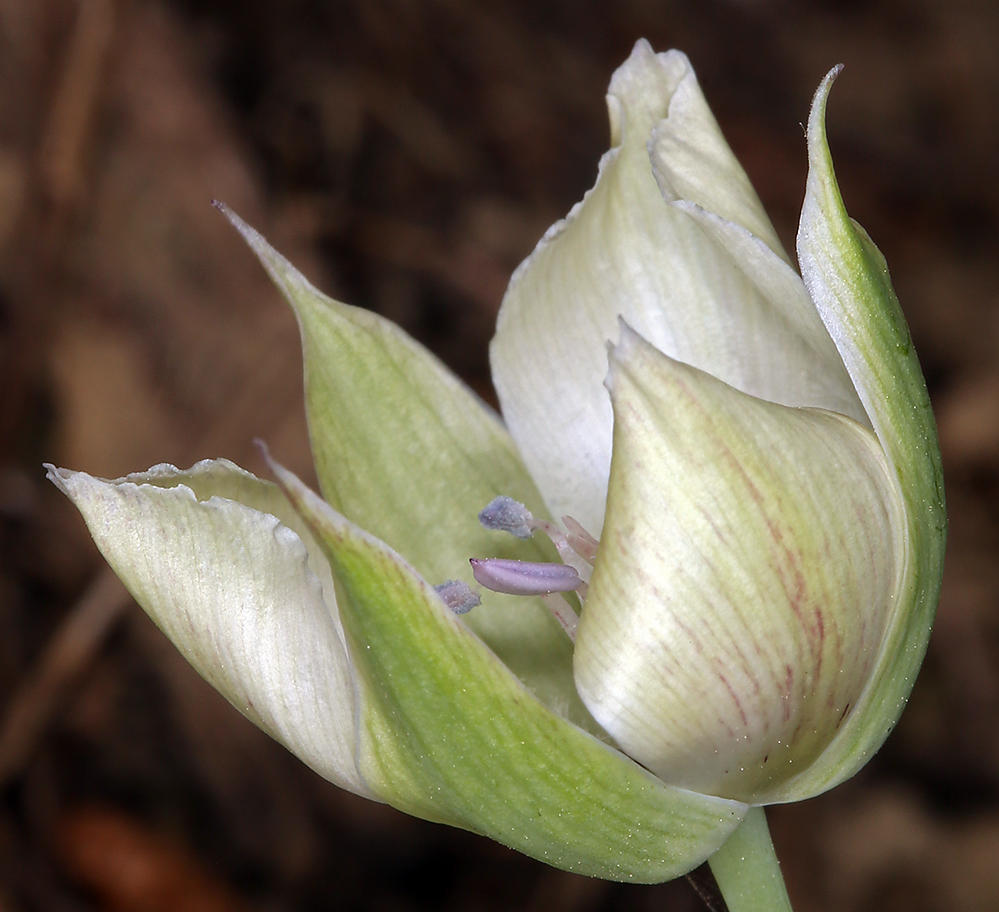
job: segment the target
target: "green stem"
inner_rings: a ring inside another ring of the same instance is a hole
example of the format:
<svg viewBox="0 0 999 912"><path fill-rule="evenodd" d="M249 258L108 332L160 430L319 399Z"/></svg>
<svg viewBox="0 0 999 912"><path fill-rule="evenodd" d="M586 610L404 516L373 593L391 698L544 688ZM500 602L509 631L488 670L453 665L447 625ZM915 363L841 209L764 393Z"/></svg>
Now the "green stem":
<svg viewBox="0 0 999 912"><path fill-rule="evenodd" d="M730 912L791 912L791 907L762 806L751 809L742 822L725 844L709 860L709 864Z"/></svg>

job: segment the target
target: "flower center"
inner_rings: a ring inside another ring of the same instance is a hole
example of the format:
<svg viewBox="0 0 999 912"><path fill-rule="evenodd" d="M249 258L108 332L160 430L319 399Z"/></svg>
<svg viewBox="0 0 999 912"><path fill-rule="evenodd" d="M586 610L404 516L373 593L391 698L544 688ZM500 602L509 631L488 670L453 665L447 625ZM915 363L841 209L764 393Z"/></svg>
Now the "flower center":
<svg viewBox="0 0 999 912"><path fill-rule="evenodd" d="M570 516L563 517L566 533L552 522L536 519L524 505L508 497L501 496L495 499L479 513L479 521L489 530L506 532L520 539L529 539L537 530L545 533L555 546L563 563L542 563L495 558L470 560L474 577L479 584L492 591L517 595L540 596L571 640L575 641L578 616L562 593L575 591L581 604L586 596L591 571L600 543Z"/></svg>

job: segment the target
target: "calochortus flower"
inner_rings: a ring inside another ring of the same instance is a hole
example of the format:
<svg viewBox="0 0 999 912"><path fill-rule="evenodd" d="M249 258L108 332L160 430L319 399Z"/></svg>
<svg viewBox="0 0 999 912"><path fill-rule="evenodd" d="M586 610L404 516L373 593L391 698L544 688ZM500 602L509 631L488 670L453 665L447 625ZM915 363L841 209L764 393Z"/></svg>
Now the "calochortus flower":
<svg viewBox="0 0 999 912"><path fill-rule="evenodd" d="M502 422L425 350L386 320L322 296L252 229L227 212L295 310L302 332L309 427L323 500L273 462L274 484L220 459L182 471L166 466L110 482L54 468L50 475L81 510L100 549L142 606L192 663L233 705L328 780L424 818L474 830L559 867L605 878L652 882L683 874L709 857L732 909L784 903L760 806L817 795L858 771L897 721L924 654L939 589L945 525L939 453L926 389L883 259L864 231L847 217L823 129L832 71L816 93L807 130L809 170L794 267L710 112L686 56L639 43L608 88L612 141L594 187L514 274L500 313L491 359Z"/></svg>

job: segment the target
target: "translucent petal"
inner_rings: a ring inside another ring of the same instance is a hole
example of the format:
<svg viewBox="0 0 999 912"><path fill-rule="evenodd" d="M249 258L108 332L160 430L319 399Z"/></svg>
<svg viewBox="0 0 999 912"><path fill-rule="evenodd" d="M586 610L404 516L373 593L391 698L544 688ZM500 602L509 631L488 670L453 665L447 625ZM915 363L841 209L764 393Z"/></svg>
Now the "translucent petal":
<svg viewBox="0 0 999 912"><path fill-rule="evenodd" d="M166 465L110 482L81 473L50 468L50 477L80 510L101 552L137 601L198 672L238 710L330 781L360 795L376 797L359 775L355 762L356 733L354 684L336 608L329 565L304 524L275 485L261 481L225 460L201 462L185 472Z"/></svg>
<svg viewBox="0 0 999 912"><path fill-rule="evenodd" d="M798 390L801 403L837 412L870 426L868 416L833 341L821 320L800 276L762 241L738 225L689 202L679 201L673 205L689 215L725 249L773 309L774 319L783 321L786 332L751 340L751 346L767 353L764 366L788 388Z"/></svg>
<svg viewBox="0 0 999 912"><path fill-rule="evenodd" d="M547 710L465 626L407 562L381 542L356 527L277 466L278 477L327 550L337 581L344 627L354 650L361 703L359 766L365 778L390 803L409 813L475 831L557 867L607 879L658 882L684 873L715 852L748 810L743 804L666 786L625 756Z"/></svg>
<svg viewBox="0 0 999 912"><path fill-rule="evenodd" d="M746 173L730 148L704 96L688 59L681 52L673 51L659 56L663 60L672 58L683 74L669 100L668 115L654 126L649 144L649 155L656 180L666 201L686 200L701 208L737 225L766 244L772 252L786 263L791 262Z"/></svg>
<svg viewBox="0 0 999 912"><path fill-rule="evenodd" d="M821 754L863 692L884 636L898 582L896 530L901 528L897 500L883 455L873 433L850 419L826 411L786 408L751 397L700 371L667 358L625 327L613 354L609 382L615 410L614 456L605 529L577 637L575 660L577 688L591 712L629 754L668 782L753 803L767 803L770 793Z"/></svg>
<svg viewBox="0 0 999 912"><path fill-rule="evenodd" d="M565 219L551 229L511 279L490 351L494 380L506 422L553 515L572 515L595 535L602 526L611 455L613 417L603 383L607 368L606 344L617 335L616 321L621 316L660 351L708 372L752 395L787 405L831 406L821 390L833 390L838 402L851 390L835 352L825 343L827 358L817 357L810 337L801 338L797 325L711 233L659 189L647 148L652 139L661 180L669 169L670 192L691 192L694 204L717 206L724 218L762 235L779 252L779 245L740 167L733 158L704 104L687 59L677 52L656 55L640 41L629 60L613 75L608 97L614 147L602 159L596 185ZM810 326L820 335L825 332L812 313ZM812 378L804 387L798 383L803 374ZM675 112L681 126L669 126ZM695 167L701 153L705 166Z"/></svg>

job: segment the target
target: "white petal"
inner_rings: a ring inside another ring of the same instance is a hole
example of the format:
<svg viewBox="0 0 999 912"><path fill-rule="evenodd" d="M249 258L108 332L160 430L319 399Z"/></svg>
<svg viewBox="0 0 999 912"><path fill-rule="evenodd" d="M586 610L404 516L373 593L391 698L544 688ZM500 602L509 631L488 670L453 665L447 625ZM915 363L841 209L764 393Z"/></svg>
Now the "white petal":
<svg viewBox="0 0 999 912"><path fill-rule="evenodd" d="M727 143L709 107L687 58L674 50L673 54L684 64L685 71L669 101L668 117L655 126L649 146L649 154L657 182L667 201L686 200L739 226L761 240L780 258L791 263L749 178Z"/></svg>
<svg viewBox="0 0 999 912"><path fill-rule="evenodd" d="M792 409L748 397L704 373L670 360L625 328L613 356L610 383L615 409L615 443L606 527L580 623L574 658L577 687L590 712L629 753L667 782L757 804L822 752L864 690L883 638L898 583L900 516L887 465L874 434L850 419L825 411Z"/></svg>
<svg viewBox="0 0 999 912"><path fill-rule="evenodd" d="M771 381L798 395L774 399L785 404L825 408L848 416L869 427L870 422L841 357L800 276L761 240L739 225L688 201L680 200L673 205L689 215L724 248L771 306L773 323L759 327L769 333L752 341L752 347L769 353L757 365L770 374Z"/></svg>
<svg viewBox="0 0 999 912"><path fill-rule="evenodd" d="M615 147L602 160L596 185L562 223L553 227L514 275L502 307L491 352L494 380L506 422L553 515L571 514L595 535L602 527L612 440L612 410L602 383L607 369L606 349L620 315L658 349L757 397L788 405L828 405L797 384L806 367L822 374L824 361L814 357L809 339L801 340L787 316L698 221L663 197L652 170L647 143L657 130L660 177L668 164L663 157L672 149L681 157L669 174L675 186L695 194L695 201L717 206L727 219L741 220L780 249L737 163L726 157L716 125L707 122L687 59L677 52L656 55L641 41L628 61L613 75L608 98ZM669 126L674 104L691 135L680 138ZM691 165L701 144L712 165L700 172ZM840 391L843 367L834 360L832 386ZM729 181L715 188L713 178Z"/></svg>
<svg viewBox="0 0 999 912"><path fill-rule="evenodd" d="M335 605L329 564L279 489L222 460L201 462L184 473L168 465L110 482L67 470L50 469L50 478L69 496L82 513L98 547L135 598L195 669L243 714L329 780L358 794L374 797L357 772L354 759L356 735L354 683Z"/></svg>

